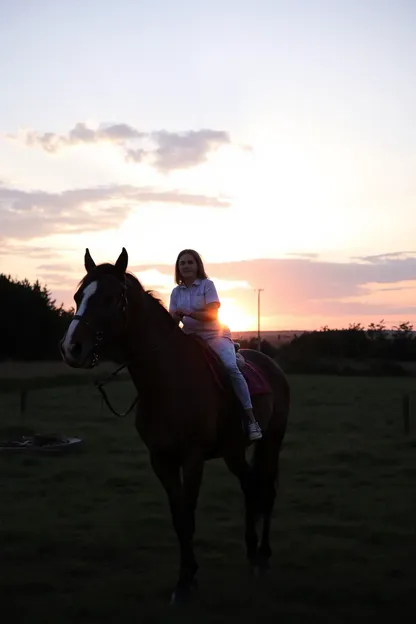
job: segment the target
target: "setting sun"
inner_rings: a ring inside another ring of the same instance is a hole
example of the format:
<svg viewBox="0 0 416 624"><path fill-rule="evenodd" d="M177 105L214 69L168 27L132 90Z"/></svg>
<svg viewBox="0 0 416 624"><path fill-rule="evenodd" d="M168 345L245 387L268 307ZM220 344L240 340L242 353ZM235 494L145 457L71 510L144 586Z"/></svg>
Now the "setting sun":
<svg viewBox="0 0 416 624"><path fill-rule="evenodd" d="M228 326L231 331L249 331L255 324L255 318L246 313L243 308L236 303L234 299L228 298L221 298L221 306L218 315L220 322Z"/></svg>

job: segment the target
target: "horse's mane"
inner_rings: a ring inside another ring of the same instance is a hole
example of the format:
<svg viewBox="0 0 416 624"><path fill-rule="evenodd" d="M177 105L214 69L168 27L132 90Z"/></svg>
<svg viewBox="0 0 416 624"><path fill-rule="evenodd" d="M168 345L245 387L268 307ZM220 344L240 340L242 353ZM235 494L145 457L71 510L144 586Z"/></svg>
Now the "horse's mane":
<svg viewBox="0 0 416 624"><path fill-rule="evenodd" d="M168 310L166 308L162 300L158 297L157 297L152 289L144 289L141 283L135 275L127 271L126 272L126 276L127 282L131 282L137 287L145 294L148 299L148 302L152 305L159 308L172 323L174 325L174 321Z"/></svg>
<svg viewBox="0 0 416 624"><path fill-rule="evenodd" d="M139 280L133 273L126 271L125 275L128 288L130 284L139 289L148 299L147 299L150 304L158 307L173 324L174 321L164 304L162 300L155 295L153 290L149 289L147 290L143 288L143 286ZM98 265L91 271L84 276L78 284L78 288L84 288L92 282L99 279L104 275L109 275L114 274L114 265L110 263L105 263Z"/></svg>

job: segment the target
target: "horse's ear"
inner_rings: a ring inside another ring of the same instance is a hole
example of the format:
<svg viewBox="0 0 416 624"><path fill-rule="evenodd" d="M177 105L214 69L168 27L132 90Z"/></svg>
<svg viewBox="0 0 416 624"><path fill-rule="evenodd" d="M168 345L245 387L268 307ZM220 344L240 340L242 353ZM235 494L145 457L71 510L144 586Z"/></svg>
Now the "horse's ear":
<svg viewBox="0 0 416 624"><path fill-rule="evenodd" d="M95 262L94 261L91 256L88 248L86 248L86 250L84 258L84 265L87 272L88 273L93 270L96 266Z"/></svg>
<svg viewBox="0 0 416 624"><path fill-rule="evenodd" d="M123 247L120 255L115 264L115 267L118 272L123 276L127 268L128 262L128 254L125 248Z"/></svg>

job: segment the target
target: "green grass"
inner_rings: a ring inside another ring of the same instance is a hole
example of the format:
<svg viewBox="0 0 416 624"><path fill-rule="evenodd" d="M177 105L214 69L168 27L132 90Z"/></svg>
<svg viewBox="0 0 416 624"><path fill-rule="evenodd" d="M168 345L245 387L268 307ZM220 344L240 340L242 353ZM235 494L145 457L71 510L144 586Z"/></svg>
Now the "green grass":
<svg viewBox="0 0 416 624"><path fill-rule="evenodd" d="M302 622L319 618L326 623L345 622L357 616L368 623L383 615L404 620L406 614L416 615L414 599L416 546L415 533L416 503L416 416L410 436L402 433L401 398L404 391L415 397L412 380L292 376L293 405L281 462L281 484L272 530L273 568L266 580L248 579L243 541L242 500L238 484L219 460L207 464L198 512L196 548L200 567L200 587L191 606L176 612L167 606L178 568L177 548L164 493L149 466L146 451L134 429L132 418L118 419L102 407L97 389L86 385L45 388L30 392L27 414L19 414L19 396L12 392L0 395L0 426L22 425L35 427L38 432L57 432L84 438L83 450L65 457L0 455L1 485L0 544L1 548L0 591L3 623L129 622L252 622L259 613L263 621ZM110 399L119 410L124 410L135 394L129 382L120 382L109 387Z"/></svg>

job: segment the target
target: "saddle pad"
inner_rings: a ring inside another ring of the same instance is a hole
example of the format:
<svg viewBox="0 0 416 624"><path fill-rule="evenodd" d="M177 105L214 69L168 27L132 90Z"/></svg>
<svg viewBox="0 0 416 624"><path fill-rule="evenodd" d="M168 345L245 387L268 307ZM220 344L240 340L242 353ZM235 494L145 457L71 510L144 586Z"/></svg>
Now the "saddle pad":
<svg viewBox="0 0 416 624"><path fill-rule="evenodd" d="M272 393L272 389L267 380L258 368L250 362L244 359L244 365L238 367L246 380L249 390L251 396ZM207 361L219 387L225 390L224 382L224 378L227 374L224 366L218 355L209 347L208 343L199 336L190 333L189 337L197 342L201 349L203 354Z"/></svg>
<svg viewBox="0 0 416 624"><path fill-rule="evenodd" d="M246 380L251 396L255 395L272 393L272 388L267 380L256 366L249 361L245 360L245 365L240 369L243 375Z"/></svg>

